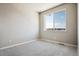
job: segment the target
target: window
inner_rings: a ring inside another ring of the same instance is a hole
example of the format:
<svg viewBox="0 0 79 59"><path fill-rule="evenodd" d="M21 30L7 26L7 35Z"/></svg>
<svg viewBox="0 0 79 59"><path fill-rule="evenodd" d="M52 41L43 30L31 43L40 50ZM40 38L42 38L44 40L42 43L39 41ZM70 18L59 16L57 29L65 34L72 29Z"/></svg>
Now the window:
<svg viewBox="0 0 79 59"><path fill-rule="evenodd" d="M63 10L58 11L44 15L44 30L65 30L66 28L66 10L65 9Z"/></svg>

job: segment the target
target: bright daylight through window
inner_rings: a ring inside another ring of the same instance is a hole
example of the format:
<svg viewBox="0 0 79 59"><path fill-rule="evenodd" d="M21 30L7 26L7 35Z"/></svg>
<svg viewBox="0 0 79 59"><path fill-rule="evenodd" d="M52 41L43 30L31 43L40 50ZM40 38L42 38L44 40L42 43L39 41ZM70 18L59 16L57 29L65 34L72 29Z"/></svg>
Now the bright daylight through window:
<svg viewBox="0 0 79 59"><path fill-rule="evenodd" d="M61 10L59 11L58 11L46 14L45 16L44 14L44 30L65 30L66 28L66 10Z"/></svg>

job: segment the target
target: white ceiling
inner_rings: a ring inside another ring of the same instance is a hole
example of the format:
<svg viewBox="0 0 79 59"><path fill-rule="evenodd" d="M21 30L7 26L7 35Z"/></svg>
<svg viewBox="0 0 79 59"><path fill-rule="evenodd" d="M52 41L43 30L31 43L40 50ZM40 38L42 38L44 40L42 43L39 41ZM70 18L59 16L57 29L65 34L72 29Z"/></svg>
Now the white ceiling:
<svg viewBox="0 0 79 59"><path fill-rule="evenodd" d="M63 3L12 3L14 4L10 3L2 3L1 2L0 7L5 6L3 7L9 6L13 7L14 6L18 7L17 6L20 8L21 6L21 10L23 8L27 9L31 8L29 9L33 10L37 12L41 12L44 11L48 9L56 6L61 4Z"/></svg>
<svg viewBox="0 0 79 59"><path fill-rule="evenodd" d="M62 4L60 3L28 3L26 4L30 9L30 7L35 10L35 11L40 12L44 11L48 9L56 6Z"/></svg>
<svg viewBox="0 0 79 59"><path fill-rule="evenodd" d="M21 6L24 8L29 9L29 8L37 12L41 12L53 7L57 6L58 5L63 4L61 3L24 3L20 4L11 4L13 5L22 7Z"/></svg>

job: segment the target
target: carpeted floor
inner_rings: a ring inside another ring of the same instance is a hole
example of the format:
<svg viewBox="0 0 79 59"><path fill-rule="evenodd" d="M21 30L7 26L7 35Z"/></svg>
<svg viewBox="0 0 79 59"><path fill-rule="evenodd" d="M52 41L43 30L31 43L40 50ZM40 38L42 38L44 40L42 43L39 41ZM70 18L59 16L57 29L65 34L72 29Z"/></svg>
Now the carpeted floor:
<svg viewBox="0 0 79 59"><path fill-rule="evenodd" d="M77 48L71 47L66 46L53 43L43 42L45 41L33 41L33 42L26 44L21 45L14 47L2 50L0 50L0 55L3 56L76 56L77 54Z"/></svg>

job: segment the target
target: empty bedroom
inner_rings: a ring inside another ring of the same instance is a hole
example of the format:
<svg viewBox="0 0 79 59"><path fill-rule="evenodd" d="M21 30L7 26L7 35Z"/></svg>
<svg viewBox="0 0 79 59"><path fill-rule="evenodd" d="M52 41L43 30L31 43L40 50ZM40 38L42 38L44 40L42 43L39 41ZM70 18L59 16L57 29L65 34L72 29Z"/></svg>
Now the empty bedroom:
<svg viewBox="0 0 79 59"><path fill-rule="evenodd" d="M77 43L78 45L77 40L77 3L0 3L0 56L77 56Z"/></svg>

